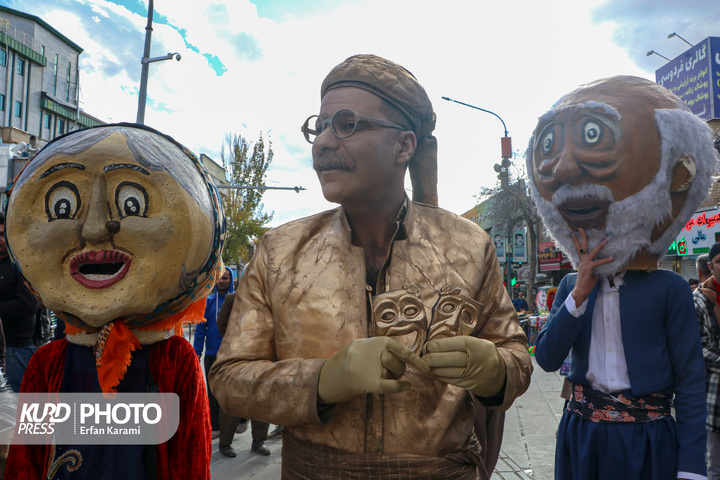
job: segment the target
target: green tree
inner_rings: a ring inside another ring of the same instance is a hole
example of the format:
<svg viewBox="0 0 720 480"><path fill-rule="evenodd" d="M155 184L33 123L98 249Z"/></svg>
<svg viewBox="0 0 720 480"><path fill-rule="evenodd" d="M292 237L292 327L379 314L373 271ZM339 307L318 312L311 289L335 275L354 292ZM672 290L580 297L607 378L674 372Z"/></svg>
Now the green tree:
<svg viewBox="0 0 720 480"><path fill-rule="evenodd" d="M232 185L252 188L231 189L223 198L227 224L227 236L223 256L226 264L247 263L251 254L250 244L268 231L266 226L272 219L274 212L264 214L262 200L265 190L266 172L273 159L272 143L264 139L261 133L257 142L252 144L240 135L226 134L225 140L221 148L221 156L224 166L228 170Z"/></svg>
<svg viewBox="0 0 720 480"><path fill-rule="evenodd" d="M501 227L507 231L517 224L521 224L523 220L527 227L529 241L527 245L528 255L528 265L530 273L526 287L526 299L531 303L533 291L535 287L536 273L538 261L538 241L542 224L541 219L530 197L525 176L524 168L511 168L507 189L502 189L499 185L493 188L482 188L479 196L483 198L492 199L488 204L486 214L491 223ZM513 156L516 163L523 164L523 158L515 152Z"/></svg>

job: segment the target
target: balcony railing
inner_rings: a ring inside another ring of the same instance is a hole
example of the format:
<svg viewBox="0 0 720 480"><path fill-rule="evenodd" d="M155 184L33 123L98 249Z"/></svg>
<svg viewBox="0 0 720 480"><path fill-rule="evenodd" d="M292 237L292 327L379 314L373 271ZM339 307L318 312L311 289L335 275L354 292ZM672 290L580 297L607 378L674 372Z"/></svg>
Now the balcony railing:
<svg viewBox="0 0 720 480"><path fill-rule="evenodd" d="M42 54L42 45L38 42L31 36L11 25L7 19L0 17L0 32L15 40L36 52Z"/></svg>

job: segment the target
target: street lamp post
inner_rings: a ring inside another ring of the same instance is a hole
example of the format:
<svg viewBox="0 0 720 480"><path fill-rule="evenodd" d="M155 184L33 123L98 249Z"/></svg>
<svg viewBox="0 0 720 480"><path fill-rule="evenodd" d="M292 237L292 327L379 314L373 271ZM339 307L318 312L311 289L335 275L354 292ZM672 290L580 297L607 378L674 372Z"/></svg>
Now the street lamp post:
<svg viewBox="0 0 720 480"><path fill-rule="evenodd" d="M299 186L291 187L277 187L259 186L239 185L223 184L221 185L217 185L217 188L234 189L263 190L294 190L297 194L301 191L305 191L307 189Z"/></svg>
<svg viewBox="0 0 720 480"><path fill-rule="evenodd" d="M665 56L653 50L651 50L647 52L646 56L656 55L664 59L669 62L670 60Z"/></svg>
<svg viewBox="0 0 720 480"><path fill-rule="evenodd" d="M693 47L693 45L677 33L670 33L667 38L669 39L675 37L679 38L691 47Z"/></svg>
<svg viewBox="0 0 720 480"><path fill-rule="evenodd" d="M143 56L141 60L141 75L138 104L137 117L136 122L140 124L144 124L145 111L147 94L147 88L149 69L149 64L155 62L176 58L177 62L181 60L181 55L178 53L169 53L165 56L150 58L151 43L153 14L154 8L154 0L148 0L148 12L144 50Z"/></svg>
<svg viewBox="0 0 720 480"><path fill-rule="evenodd" d="M491 114L498 118L502 123L504 131L504 135L501 139L501 163L494 166L495 171L499 173L499 177L501 184L501 190L507 194L509 187L509 167L511 164L510 159L512 155L511 137L508 136L508 131L505 123L499 115L491 111L472 105L446 97L442 97L444 100L456 103ZM511 244L510 225L505 225L505 256L506 278L506 286L510 295L512 296L512 287L511 283L512 275L512 258L510 254L509 247Z"/></svg>
<svg viewBox="0 0 720 480"><path fill-rule="evenodd" d="M140 124L144 124L144 120L147 90L147 85L149 69L149 63L142 61L150 56L152 31L152 27L154 4L154 0L149 0L145 41L143 57L141 61L141 78L140 85L137 116L136 122Z"/></svg>

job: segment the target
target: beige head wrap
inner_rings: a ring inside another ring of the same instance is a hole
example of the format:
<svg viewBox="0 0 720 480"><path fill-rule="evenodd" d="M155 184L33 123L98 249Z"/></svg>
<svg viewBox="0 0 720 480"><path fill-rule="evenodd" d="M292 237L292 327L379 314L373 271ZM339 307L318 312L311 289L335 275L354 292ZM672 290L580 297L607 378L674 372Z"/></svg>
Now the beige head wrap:
<svg viewBox="0 0 720 480"><path fill-rule="evenodd" d="M321 99L332 89L342 87L357 87L368 91L379 96L400 110L412 123L412 128L417 136L417 147L409 165L410 176L413 189L413 200L430 205L437 205L437 142L432 133L435 127L436 117L429 97L412 73L396 63L377 56L364 54L350 57L335 67L324 80L321 89Z"/></svg>

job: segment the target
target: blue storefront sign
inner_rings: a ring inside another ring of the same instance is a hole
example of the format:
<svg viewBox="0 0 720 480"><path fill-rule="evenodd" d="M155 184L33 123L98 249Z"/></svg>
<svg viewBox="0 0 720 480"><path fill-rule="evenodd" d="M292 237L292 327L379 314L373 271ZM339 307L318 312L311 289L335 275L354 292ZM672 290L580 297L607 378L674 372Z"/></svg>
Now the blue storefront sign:
<svg viewBox="0 0 720 480"><path fill-rule="evenodd" d="M669 62L665 65L656 70L656 82L672 91L686 103L694 114L701 118L708 120L720 118L720 37L708 37Z"/></svg>

